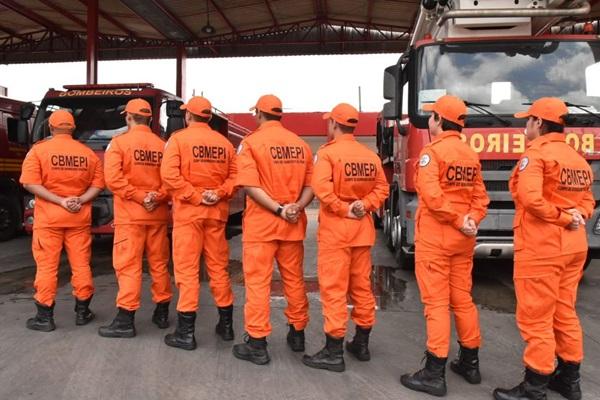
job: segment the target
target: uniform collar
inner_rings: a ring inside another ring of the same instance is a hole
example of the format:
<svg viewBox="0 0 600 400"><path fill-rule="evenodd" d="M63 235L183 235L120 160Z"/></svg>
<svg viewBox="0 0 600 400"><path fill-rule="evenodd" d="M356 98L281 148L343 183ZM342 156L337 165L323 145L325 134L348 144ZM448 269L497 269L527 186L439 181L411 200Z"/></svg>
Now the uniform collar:
<svg viewBox="0 0 600 400"><path fill-rule="evenodd" d="M353 141L355 140L355 138L353 134L342 134L333 140L332 142L336 142Z"/></svg>
<svg viewBox="0 0 600 400"><path fill-rule="evenodd" d="M457 131L444 131L436 137L435 138L432 142L434 143L445 139L448 138L453 137L460 138L460 133Z"/></svg>
<svg viewBox="0 0 600 400"><path fill-rule="evenodd" d="M268 128L273 127L278 127L282 126L281 122L276 120L270 120L272 121L267 121L262 124L257 130L258 131Z"/></svg>
<svg viewBox="0 0 600 400"><path fill-rule="evenodd" d="M193 121L189 123L188 128L205 128L210 129L209 125L205 122Z"/></svg>
<svg viewBox="0 0 600 400"><path fill-rule="evenodd" d="M536 144L541 144L549 142L565 142L566 138L564 134L560 133L557 133L553 132L555 133L550 133L542 135L538 137L530 142L530 146Z"/></svg>
<svg viewBox="0 0 600 400"><path fill-rule="evenodd" d="M65 134L56 134L58 135L53 135L50 137L54 140L74 140L72 136L73 135Z"/></svg>
<svg viewBox="0 0 600 400"><path fill-rule="evenodd" d="M152 131L150 127L146 125L135 125L128 131L131 132L145 132L152 133Z"/></svg>

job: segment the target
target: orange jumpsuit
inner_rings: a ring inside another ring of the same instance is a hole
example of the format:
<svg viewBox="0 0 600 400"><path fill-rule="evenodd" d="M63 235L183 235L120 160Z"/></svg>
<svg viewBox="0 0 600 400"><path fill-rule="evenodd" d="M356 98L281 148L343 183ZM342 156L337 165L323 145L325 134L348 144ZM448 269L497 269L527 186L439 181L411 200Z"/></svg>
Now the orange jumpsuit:
<svg viewBox="0 0 600 400"><path fill-rule="evenodd" d="M514 222L514 244L515 254L514 281L517 300L517 322L522 336L527 343L523 359L526 366L542 375L554 372L556 355L568 362L581 362L583 358L583 347L582 330L575 309L577 291L588 249L586 231L584 226L574 231L567 228L573 218L565 211L574 208L578 209L586 219L592 216L595 204L591 189L593 181L592 171L586 160L565 142L565 134L549 133L532 141L513 172L510 185L516 207Z"/></svg>
<svg viewBox="0 0 600 400"><path fill-rule="evenodd" d="M152 298L155 303L169 302L172 297L170 276L168 271L169 253L169 244L167 236L168 210L167 197L163 191L157 199L161 204L154 210L148 213L142 204L148 192L161 192L160 166L163 156L164 141L154 134L148 126L140 125L132 128L126 133L113 138L104 156L106 185L114 193L115 231L114 235L113 262L119 285L119 290L116 301L117 307L132 311L137 310L140 306L142 278L142 259L145 251L153 284L151 285Z"/></svg>
<svg viewBox="0 0 600 400"><path fill-rule="evenodd" d="M267 337L271 333L270 314L270 294L274 260L277 260L288 305L285 312L289 324L293 324L296 330L303 330L309 321L308 301L305 291L303 271L304 248L303 244L307 222L306 214L302 212L297 224L290 223L266 209L248 197L243 220L243 265L246 289L245 320L245 328L250 337L259 338ZM238 177L236 182L238 186L260 187L273 199L281 204L293 203L298 200L304 187L309 186L312 172L312 154L308 145L295 134L284 128L279 121L269 121L261 125L259 129L244 139L238 150Z"/></svg>
<svg viewBox="0 0 600 400"><path fill-rule="evenodd" d="M477 310L471 298L473 257L475 238L464 235L459 229L463 226L464 216L468 214L479 224L486 214L489 201L482 178L478 155L461 141L459 133L455 131L445 131L438 136L421 151L416 177L416 185L419 201L416 217L415 248L415 270L427 325L427 350L439 358L447 358L451 333L450 310L454 315L460 345L473 349L481 346L481 337Z"/></svg>
<svg viewBox="0 0 600 400"><path fill-rule="evenodd" d="M389 187L378 156L361 144L357 142L352 134L345 134L322 146L317 153L312 180L313 189L320 202L318 237L318 275L323 312L325 333L333 337L340 338L345 336L348 318L347 305L348 294L353 304L352 318L356 325L365 328L371 328L375 322L375 302L370 279L372 267L370 252L376 237L371 211L377 210L389 195ZM361 220L347 218L350 204L357 200L362 200L368 213Z"/></svg>
<svg viewBox="0 0 600 400"><path fill-rule="evenodd" d="M90 266L91 250L91 202L83 204L79 212L71 213L59 205L36 197L34 213L34 226L32 242L32 251L37 266L34 287L36 292L34 298L38 303L48 306L53 304L56 295L60 257L64 245L72 271L71 283L73 288L73 295L80 300L87 300L94 294L94 288ZM42 185L51 192L62 197L81 196L91 187L104 188L102 165L99 159L91 149L75 140L70 135L62 134L45 139L33 146L24 160L20 180L22 184Z"/></svg>
<svg viewBox="0 0 600 400"><path fill-rule="evenodd" d="M233 304L233 296L228 269L229 257L228 245L225 235L225 228L229 212L229 200L234 192L234 182L236 174L235 150L226 137L210 128L207 123L193 122L188 127L173 134L167 143L161 170L162 182L173 197L173 255L176 284L179 290L179 297L177 308L178 312L195 312L198 308L198 299L200 287L199 272L200 256L204 259L210 282L210 287L217 307L227 307ZM202 193L206 190L215 190L221 199L214 205L202 205Z"/></svg>

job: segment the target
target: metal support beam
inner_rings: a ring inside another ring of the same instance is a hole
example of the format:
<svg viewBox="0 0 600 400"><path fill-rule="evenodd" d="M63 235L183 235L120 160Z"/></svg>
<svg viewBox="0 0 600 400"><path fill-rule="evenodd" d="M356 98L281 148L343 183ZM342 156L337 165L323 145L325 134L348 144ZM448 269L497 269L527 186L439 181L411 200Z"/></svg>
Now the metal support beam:
<svg viewBox="0 0 600 400"><path fill-rule="evenodd" d="M187 56L185 46L180 42L177 47L176 70L176 94L179 98L185 99L186 76L186 68Z"/></svg>
<svg viewBox="0 0 600 400"><path fill-rule="evenodd" d="M87 28L86 26L86 22L82 20L70 12L49 0L37 0L40 2L50 8L56 11L76 24L85 29Z"/></svg>
<svg viewBox="0 0 600 400"><path fill-rule="evenodd" d="M97 84L98 78L98 10L99 12L98 0L87 0L87 37L86 60L86 80L87 84Z"/></svg>
<svg viewBox="0 0 600 400"><path fill-rule="evenodd" d="M38 14L32 11L28 8L12 0L0 0L0 4L30 20L43 27L49 30L60 34L65 36L69 35L69 32L63 29L58 25L45 18Z"/></svg>
<svg viewBox="0 0 600 400"><path fill-rule="evenodd" d="M265 3L271 17L273 21L274 26L277 27L279 26L278 22L275 16L273 11L269 0L265 0Z"/></svg>
<svg viewBox="0 0 600 400"><path fill-rule="evenodd" d="M157 0L152 0L155 5L169 18L181 29L187 33L191 39L196 40L200 40L198 36L178 17L167 8L163 3L163 1Z"/></svg>
<svg viewBox="0 0 600 400"><path fill-rule="evenodd" d="M371 25L373 17L373 12L374 4L375 0L368 0L367 11L367 24L370 25Z"/></svg>
<svg viewBox="0 0 600 400"><path fill-rule="evenodd" d="M123 32L128 36L132 38L137 38L137 36L129 29L124 25L118 21L109 14L99 9L99 16L100 16L104 19ZM78 0L87 7L87 0Z"/></svg>
<svg viewBox="0 0 600 400"><path fill-rule="evenodd" d="M226 16L219 6L216 4L214 0L209 0L211 4L227 25L232 32L237 35L238 33L237 29L235 27L231 22Z"/></svg>

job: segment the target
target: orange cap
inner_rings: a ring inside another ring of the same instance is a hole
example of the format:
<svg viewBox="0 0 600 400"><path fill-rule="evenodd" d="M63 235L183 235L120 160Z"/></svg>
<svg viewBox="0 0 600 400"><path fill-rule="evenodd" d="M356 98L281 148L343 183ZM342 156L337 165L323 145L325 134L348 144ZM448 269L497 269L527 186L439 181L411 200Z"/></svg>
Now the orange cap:
<svg viewBox="0 0 600 400"><path fill-rule="evenodd" d="M121 114L129 113L143 116L148 117L152 116L152 109L150 105L146 100L140 98L136 98L129 101L126 106L124 111L121 112Z"/></svg>
<svg viewBox="0 0 600 400"><path fill-rule="evenodd" d="M73 116L70 112L64 109L60 109L53 112L50 116L48 121L50 126L54 128L65 129L75 129L75 124Z"/></svg>
<svg viewBox="0 0 600 400"><path fill-rule="evenodd" d="M275 115L279 116L282 115L282 103L280 99L276 96L271 94L267 94L260 97L254 107L250 108L250 111L258 110L266 113Z"/></svg>
<svg viewBox="0 0 600 400"><path fill-rule="evenodd" d="M526 112L520 112L513 114L517 118L527 118L531 116L563 125L565 124L563 117L570 112L563 101L557 98L551 97L545 97L537 100L532 104Z"/></svg>
<svg viewBox="0 0 600 400"><path fill-rule="evenodd" d="M341 103L334 107L332 111L324 114L322 119L330 119L330 118L339 123L346 126L355 127L358 125L359 116L359 112L352 105L345 103Z"/></svg>
<svg viewBox="0 0 600 400"><path fill-rule="evenodd" d="M431 111L436 113L446 120L464 127L467 110L466 106L463 100L455 96L449 95L445 95L437 99L435 103L424 104L421 108L425 111Z"/></svg>
<svg viewBox="0 0 600 400"><path fill-rule="evenodd" d="M186 110L195 115L207 118L212 115L212 106L209 100L203 97L199 96L195 96L190 99L187 103L180 106L180 109Z"/></svg>

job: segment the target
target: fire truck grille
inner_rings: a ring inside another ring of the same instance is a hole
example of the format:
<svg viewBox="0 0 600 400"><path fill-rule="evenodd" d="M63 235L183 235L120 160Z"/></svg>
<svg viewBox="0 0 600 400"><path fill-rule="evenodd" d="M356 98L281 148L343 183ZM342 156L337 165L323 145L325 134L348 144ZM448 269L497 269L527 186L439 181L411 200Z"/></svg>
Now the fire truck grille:
<svg viewBox="0 0 600 400"><path fill-rule="evenodd" d="M482 171L511 171L517 163L517 160L481 160Z"/></svg>
<svg viewBox="0 0 600 400"><path fill-rule="evenodd" d="M487 191L507 191L509 190L509 186L508 181L485 181L485 186Z"/></svg>

